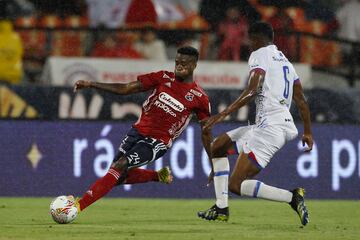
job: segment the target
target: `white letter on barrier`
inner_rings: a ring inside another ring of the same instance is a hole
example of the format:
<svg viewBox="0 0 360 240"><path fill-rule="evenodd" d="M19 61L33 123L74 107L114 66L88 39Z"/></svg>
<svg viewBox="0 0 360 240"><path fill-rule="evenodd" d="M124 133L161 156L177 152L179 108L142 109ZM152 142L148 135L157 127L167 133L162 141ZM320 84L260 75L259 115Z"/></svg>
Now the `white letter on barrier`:
<svg viewBox="0 0 360 240"><path fill-rule="evenodd" d="M87 113L86 111L87 107L86 106L86 102L85 98L82 94L78 94L76 95L70 110L70 116L68 117L72 118L83 119L87 117Z"/></svg>
<svg viewBox="0 0 360 240"><path fill-rule="evenodd" d="M90 119L97 119L100 113L103 103L104 102L103 97L98 94L95 94L92 98L90 103L89 106L87 117Z"/></svg>
<svg viewBox="0 0 360 240"><path fill-rule="evenodd" d="M100 177L104 176L107 172L111 164L114 157L114 149L112 143L107 139L101 139L95 142L95 149L98 151L104 148L105 152L106 153L100 154L94 159L94 165L93 165L96 176ZM101 133L101 136L104 137L111 131L111 126L109 125L105 125Z"/></svg>
<svg viewBox="0 0 360 240"><path fill-rule="evenodd" d="M300 155L300 156L297 160L297 171L300 176L304 178L315 177L319 176L318 175L318 152L316 144L314 143L312 151L308 153L304 153ZM301 141L299 141L298 146L297 144L299 150L302 151L304 148ZM309 165L306 167L307 163Z"/></svg>
<svg viewBox="0 0 360 240"><path fill-rule="evenodd" d="M186 131L186 141L184 140L179 140L175 142L172 148L171 154L170 157L171 168L173 171L174 175L180 179L189 178L193 178L194 172L194 131L193 127L189 126ZM178 159L180 151L184 151L186 156L185 161L185 166L184 168L180 168Z"/></svg>
<svg viewBox="0 0 360 240"><path fill-rule="evenodd" d="M203 147L202 156L202 168L206 176L208 176L211 171L211 168L208 157L206 150Z"/></svg>
<svg viewBox="0 0 360 240"><path fill-rule="evenodd" d="M88 143L87 139L74 139L73 146L73 158L74 164L73 169L73 173L75 177L80 177L81 175L81 155L84 150L88 147Z"/></svg>
<svg viewBox="0 0 360 240"><path fill-rule="evenodd" d="M348 178L354 173L356 165L356 154L355 149L351 141L347 140L333 140L332 143L332 189L337 192L340 188L340 178ZM344 168L341 164L341 160L340 156L342 151L346 151L347 152L349 157L348 160L348 165Z"/></svg>

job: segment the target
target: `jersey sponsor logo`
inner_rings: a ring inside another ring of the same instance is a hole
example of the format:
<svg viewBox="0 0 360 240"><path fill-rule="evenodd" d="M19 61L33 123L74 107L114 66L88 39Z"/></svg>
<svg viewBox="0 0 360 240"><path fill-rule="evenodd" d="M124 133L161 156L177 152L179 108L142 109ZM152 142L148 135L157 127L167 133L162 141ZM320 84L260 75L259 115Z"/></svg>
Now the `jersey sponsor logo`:
<svg viewBox="0 0 360 240"><path fill-rule="evenodd" d="M185 96L185 99L189 101L193 101L194 94L193 96L193 94L188 92Z"/></svg>
<svg viewBox="0 0 360 240"><path fill-rule="evenodd" d="M190 92L199 97L201 97L203 94L193 89L190 89Z"/></svg>
<svg viewBox="0 0 360 240"><path fill-rule="evenodd" d="M278 57L274 56L272 57L273 61L284 62L288 62L288 60L287 59L283 57Z"/></svg>
<svg viewBox="0 0 360 240"><path fill-rule="evenodd" d="M171 88L171 82L169 82L165 83L166 86L170 88Z"/></svg>
<svg viewBox="0 0 360 240"><path fill-rule="evenodd" d="M184 109L184 105L180 102L168 94L164 92L161 92L159 95L159 100L169 106L175 110L179 112L182 112Z"/></svg>
<svg viewBox="0 0 360 240"><path fill-rule="evenodd" d="M172 110L170 107L163 103L157 100L154 103L155 106L162 109L163 110L167 113L174 117L176 117L177 116L175 112L173 111Z"/></svg>

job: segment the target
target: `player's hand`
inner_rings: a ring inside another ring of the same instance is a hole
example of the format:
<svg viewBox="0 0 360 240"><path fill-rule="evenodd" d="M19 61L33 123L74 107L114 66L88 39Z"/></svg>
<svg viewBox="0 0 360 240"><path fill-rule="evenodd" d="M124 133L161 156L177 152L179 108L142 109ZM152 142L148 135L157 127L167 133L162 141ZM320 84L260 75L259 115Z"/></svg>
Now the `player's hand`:
<svg viewBox="0 0 360 240"><path fill-rule="evenodd" d="M307 149L305 149L305 152L310 152L312 150L313 146L313 138L311 134L303 134L302 139L302 143L304 147L306 142L307 146Z"/></svg>
<svg viewBox="0 0 360 240"><path fill-rule="evenodd" d="M208 181L207 185L209 188L210 185L213 181L214 176L214 172L212 169L208 177Z"/></svg>
<svg viewBox="0 0 360 240"><path fill-rule="evenodd" d="M83 89L84 88L90 88L91 86L91 81L83 80L79 80L75 82L73 91L76 92L79 90Z"/></svg>
<svg viewBox="0 0 360 240"><path fill-rule="evenodd" d="M204 127L205 130L211 129L214 125L224 120L227 115L223 112L221 113L220 113L209 118L205 124Z"/></svg>

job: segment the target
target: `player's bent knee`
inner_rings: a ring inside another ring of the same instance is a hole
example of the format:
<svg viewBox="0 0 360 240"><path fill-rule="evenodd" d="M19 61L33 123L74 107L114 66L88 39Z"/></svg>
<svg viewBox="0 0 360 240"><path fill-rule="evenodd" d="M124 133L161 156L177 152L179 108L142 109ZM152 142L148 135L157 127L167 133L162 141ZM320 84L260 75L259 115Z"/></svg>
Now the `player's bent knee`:
<svg viewBox="0 0 360 240"><path fill-rule="evenodd" d="M220 149L219 145L216 145L216 142L213 142L212 146L211 150L212 148L212 156L216 158L223 157L227 156L226 155L226 153L224 156L224 151L221 151L221 147Z"/></svg>
<svg viewBox="0 0 360 240"><path fill-rule="evenodd" d="M118 160L113 162L111 166L111 167L115 168L119 171L122 172L126 172L128 167L127 159L124 157L120 157Z"/></svg>
<svg viewBox="0 0 360 240"><path fill-rule="evenodd" d="M213 157L217 158L222 157L226 157L227 155L227 151L231 144L231 141L229 137L225 134L224 134L222 135L221 135L214 140L211 146L212 154Z"/></svg>

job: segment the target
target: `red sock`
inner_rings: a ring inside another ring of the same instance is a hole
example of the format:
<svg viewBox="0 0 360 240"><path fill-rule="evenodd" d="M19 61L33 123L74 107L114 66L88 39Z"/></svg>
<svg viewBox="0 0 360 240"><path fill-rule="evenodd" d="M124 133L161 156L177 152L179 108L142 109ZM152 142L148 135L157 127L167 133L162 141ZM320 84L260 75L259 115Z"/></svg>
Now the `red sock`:
<svg viewBox="0 0 360 240"><path fill-rule="evenodd" d="M125 179L124 184L147 183L145 182L155 181L159 181L157 172L152 170L143 169L137 168L135 168L130 170L129 169L126 180Z"/></svg>
<svg viewBox="0 0 360 240"><path fill-rule="evenodd" d="M105 195L115 186L120 176L120 172L114 168L110 168L106 175L103 177L97 180L83 196L79 201L81 210L85 209L87 207Z"/></svg>

